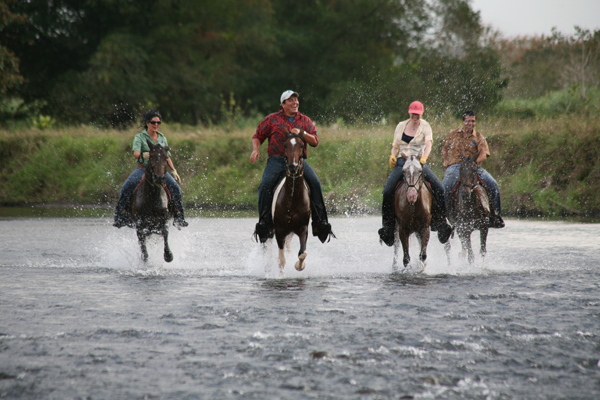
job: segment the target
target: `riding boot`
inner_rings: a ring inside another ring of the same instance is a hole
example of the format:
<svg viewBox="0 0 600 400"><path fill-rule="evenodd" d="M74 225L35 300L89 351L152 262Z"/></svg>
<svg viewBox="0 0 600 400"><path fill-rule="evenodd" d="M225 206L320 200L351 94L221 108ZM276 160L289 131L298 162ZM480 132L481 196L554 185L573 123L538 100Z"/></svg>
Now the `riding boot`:
<svg viewBox="0 0 600 400"><path fill-rule="evenodd" d="M395 241L395 222L393 206L393 200L389 202L384 199L382 206L382 223L383 227L379 229L378 233L381 241L385 243L388 246L392 246Z"/></svg>
<svg viewBox="0 0 600 400"><path fill-rule="evenodd" d="M489 227L494 228L504 228L505 224L501 216L494 210L492 210L492 211L489 218Z"/></svg>
<svg viewBox="0 0 600 400"><path fill-rule="evenodd" d="M259 221L256 225L253 235L256 241L261 243L265 243L269 239L273 238L274 234L274 223L269 209L264 210L261 210L259 217Z"/></svg>
<svg viewBox="0 0 600 400"><path fill-rule="evenodd" d="M184 227L186 227L190 224L186 221L185 220L183 210L178 210L178 208L174 214L174 220L173 225L179 228Z"/></svg>
<svg viewBox="0 0 600 400"><path fill-rule="evenodd" d="M328 222L326 213L324 211L320 216L317 209L314 205L314 203L311 203L311 208L312 222L311 224L312 228L313 236L317 236L322 243L328 242L332 238L330 237L336 238L335 234L333 233L331 225Z"/></svg>
<svg viewBox="0 0 600 400"><path fill-rule="evenodd" d="M453 231L452 226L448 222L446 217L445 208L441 208L443 207L435 201L432 208L432 217L430 227L431 231L437 231L438 235L438 240L443 244L447 242Z"/></svg>

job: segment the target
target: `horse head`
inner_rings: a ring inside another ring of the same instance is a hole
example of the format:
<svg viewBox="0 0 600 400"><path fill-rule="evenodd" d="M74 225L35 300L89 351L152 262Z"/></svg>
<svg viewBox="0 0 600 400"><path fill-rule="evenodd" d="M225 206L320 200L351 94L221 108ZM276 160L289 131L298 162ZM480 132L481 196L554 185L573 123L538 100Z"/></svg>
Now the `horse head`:
<svg viewBox="0 0 600 400"><path fill-rule="evenodd" d="M151 183L163 184L165 181L165 176L168 165L167 160L169 158L167 153L170 149L169 145L164 147L159 144L155 144L148 140L146 141L150 149L148 163L146 167L146 177Z"/></svg>
<svg viewBox="0 0 600 400"><path fill-rule="evenodd" d="M416 203L420 191L423 183L422 174L422 166L418 157L413 155L409 156L402 154L402 158L405 160L403 168L403 178L407 186L407 201L412 204Z"/></svg>
<svg viewBox="0 0 600 400"><path fill-rule="evenodd" d="M305 143L302 136L288 131L286 133L286 139L284 145L284 152L286 159L286 170L289 176L299 176L303 174L304 166L302 155L304 154Z"/></svg>
<svg viewBox="0 0 600 400"><path fill-rule="evenodd" d="M462 156L461 159L462 160L459 167L459 177L461 188L460 195L462 201L468 201L471 196L472 190L477 184L478 180L478 176L477 172L478 166L477 160L475 157L467 156Z"/></svg>

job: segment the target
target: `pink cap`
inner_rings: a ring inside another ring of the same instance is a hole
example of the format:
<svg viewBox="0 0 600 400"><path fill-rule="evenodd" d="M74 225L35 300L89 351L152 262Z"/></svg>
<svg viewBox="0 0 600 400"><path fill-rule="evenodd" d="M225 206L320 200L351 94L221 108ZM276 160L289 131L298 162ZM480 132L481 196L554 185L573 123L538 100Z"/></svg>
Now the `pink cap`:
<svg viewBox="0 0 600 400"><path fill-rule="evenodd" d="M424 107L422 103L418 101L415 101L410 104L408 112L410 114L417 114L422 115L424 111Z"/></svg>

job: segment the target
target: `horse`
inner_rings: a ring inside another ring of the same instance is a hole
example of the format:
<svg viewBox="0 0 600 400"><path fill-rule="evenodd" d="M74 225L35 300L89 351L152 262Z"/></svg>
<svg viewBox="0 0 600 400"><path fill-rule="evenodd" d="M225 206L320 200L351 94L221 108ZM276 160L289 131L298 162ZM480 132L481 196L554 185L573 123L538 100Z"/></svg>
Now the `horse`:
<svg viewBox="0 0 600 400"><path fill-rule="evenodd" d="M165 262L171 262L174 257L168 243L168 222L173 216L173 211L169 204L169 196L165 184L165 176L166 172L169 146L163 147L159 144L155 144L147 139L148 146L150 147L148 163L145 169L145 176L133 192L130 198L130 211L131 217L135 224L138 239L142 254L142 258L145 263L148 259L146 244L147 237L154 233L162 236L164 240L164 258Z"/></svg>
<svg viewBox="0 0 600 400"><path fill-rule="evenodd" d="M477 171L478 165L476 158L468 156L462 156L459 171L459 180L448 199L447 210L449 220L458 234L462 247L462 253L467 252L469 263L474 263L474 253L471 244L471 233L475 230L480 230L480 253L483 258L487 253L486 246L488 231L488 224L490 213L490 203L487 190L479 179ZM445 245L446 252L449 258L450 244L450 240Z"/></svg>
<svg viewBox="0 0 600 400"><path fill-rule="evenodd" d="M274 231L279 250L279 266L281 273L285 265L284 245L291 240L291 235L295 234L299 237L300 245L298 260L295 265L295 269L299 271L304 270L306 264L304 260L307 256L306 245L308 234L309 219L311 214L309 192L303 176L304 168L303 152L306 145L301 135L295 134L287 131L284 145L286 162L286 175L275 191L272 207L273 221L275 226Z"/></svg>
<svg viewBox="0 0 600 400"><path fill-rule="evenodd" d="M394 204L395 214L398 236L402 245L404 255L403 262L405 269L410 261L409 250L409 238L412 233L415 233L420 241L421 250L420 248L419 258L421 262L425 262L427 255L426 251L430 235L430 228L432 207L433 201L431 192L424 183L422 166L417 156L412 155L409 157L402 153L402 156L405 161L403 168L403 180L396 189L394 196ZM398 240L394 241L394 258L393 265L396 269L399 247Z"/></svg>

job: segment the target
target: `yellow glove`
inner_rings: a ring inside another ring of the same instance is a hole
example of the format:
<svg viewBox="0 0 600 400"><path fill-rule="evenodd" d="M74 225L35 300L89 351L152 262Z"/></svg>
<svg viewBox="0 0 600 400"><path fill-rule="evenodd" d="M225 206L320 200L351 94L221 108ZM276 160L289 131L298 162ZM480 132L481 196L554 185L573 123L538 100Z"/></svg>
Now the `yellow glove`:
<svg viewBox="0 0 600 400"><path fill-rule="evenodd" d="M181 179L176 170L174 168L170 173L178 184L181 184Z"/></svg>
<svg viewBox="0 0 600 400"><path fill-rule="evenodd" d="M392 169L397 165L397 156L392 154L392 155L389 156L389 168Z"/></svg>
<svg viewBox="0 0 600 400"><path fill-rule="evenodd" d="M143 155L143 159L148 160L149 160L150 156L149 152L144 152Z"/></svg>
<svg viewBox="0 0 600 400"><path fill-rule="evenodd" d="M426 161L427 161L428 157L422 156L420 159L420 163L424 165L425 165Z"/></svg>

